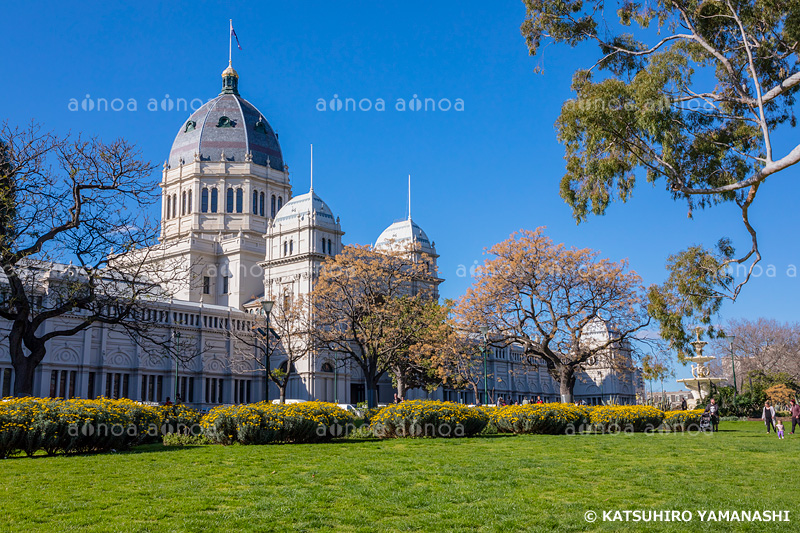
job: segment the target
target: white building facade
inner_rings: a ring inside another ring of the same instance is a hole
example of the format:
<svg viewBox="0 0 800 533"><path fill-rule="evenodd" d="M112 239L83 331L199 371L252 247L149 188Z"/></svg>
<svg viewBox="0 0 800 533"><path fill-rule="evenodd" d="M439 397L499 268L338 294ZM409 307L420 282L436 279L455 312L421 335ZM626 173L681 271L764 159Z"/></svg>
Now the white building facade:
<svg viewBox="0 0 800 533"><path fill-rule="evenodd" d="M124 397L147 402L163 402L169 397L205 410L216 405L263 401L267 393L265 374L256 362L237 357L233 331L250 332L260 300L282 301L311 293L320 264L343 249L341 221L311 187L307 193L294 196L276 133L258 109L238 94L238 73L229 65L223 73L222 93L195 111L180 127L162 173L162 223L160 243L149 256L182 269L190 275L169 288L172 300L154 304L144 311L171 347L160 352L143 348L115 326L96 324L71 337L58 337L49 343L47 355L37 371L34 395L71 398ZM359 366L340 361L330 354L314 353L295 363L296 373L288 385L287 398L348 403L364 401L367 389ZM544 401L559 401L558 385L542 365L532 366L523 361L521 351L513 347L491 349L487 356L491 396L514 401L540 396ZM635 374L619 375L599 364L578 377L575 398L591 404L612 400L621 403L635 403L638 383ZM435 245L413 218L409 215L386 228L376 242L376 249L411 242L423 253L435 273L437 256ZM419 390L408 391L407 398L429 398L474 403L473 392L441 389L429 394ZM7 347L0 343L0 397L12 394L14 378ZM395 391L388 376L379 385L378 402L390 402ZM80 317L66 315L48 325L61 326ZM277 386L269 384L269 398L277 398ZM271 366L282 364L278 356Z"/></svg>

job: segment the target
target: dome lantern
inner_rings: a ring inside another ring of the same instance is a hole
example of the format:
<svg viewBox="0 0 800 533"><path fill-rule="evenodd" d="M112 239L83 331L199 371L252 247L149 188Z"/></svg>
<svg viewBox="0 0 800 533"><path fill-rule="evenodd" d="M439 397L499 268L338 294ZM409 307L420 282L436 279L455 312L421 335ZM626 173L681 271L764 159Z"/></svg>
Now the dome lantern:
<svg viewBox="0 0 800 533"><path fill-rule="evenodd" d="M222 92L219 94L231 94L238 95L238 73L233 68L230 60L228 67L223 71L222 76L223 81Z"/></svg>

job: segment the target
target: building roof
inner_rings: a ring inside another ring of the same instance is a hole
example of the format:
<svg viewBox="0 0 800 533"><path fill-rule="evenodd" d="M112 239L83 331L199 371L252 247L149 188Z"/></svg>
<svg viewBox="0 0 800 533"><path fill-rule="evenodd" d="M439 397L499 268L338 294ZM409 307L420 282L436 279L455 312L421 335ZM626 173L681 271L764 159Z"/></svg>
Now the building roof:
<svg viewBox="0 0 800 533"><path fill-rule="evenodd" d="M313 212L316 217L317 221L334 225L336 221L331 209L312 189L307 193L300 195L294 197L281 208L276 215L274 222L278 224L301 217L310 216Z"/></svg>
<svg viewBox="0 0 800 533"><path fill-rule="evenodd" d="M284 164L278 138L271 126L258 109L239 95L237 90L223 88L223 93L204 104L197 110L182 124L171 149L168 162L171 167L177 167L183 162L188 163L194 160L196 153L204 161L219 161L223 158L228 161L245 162L250 156L253 163L283 171ZM223 74L223 78L239 78L231 66Z"/></svg>
<svg viewBox="0 0 800 533"><path fill-rule="evenodd" d="M409 217L409 218L394 222L380 234L375 246L376 249L385 249L394 246L405 246L409 243L414 242L419 243L422 247L422 251L429 253L435 253L433 246L424 230Z"/></svg>

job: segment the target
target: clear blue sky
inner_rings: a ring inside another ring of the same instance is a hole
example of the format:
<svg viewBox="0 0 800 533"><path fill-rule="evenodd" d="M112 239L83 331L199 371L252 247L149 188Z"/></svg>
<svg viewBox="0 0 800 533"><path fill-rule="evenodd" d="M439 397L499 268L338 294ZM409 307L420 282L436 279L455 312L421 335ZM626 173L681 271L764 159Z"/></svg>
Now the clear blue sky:
<svg viewBox="0 0 800 533"><path fill-rule="evenodd" d="M572 70L592 64L593 53L549 46L541 58L530 58L518 28L524 17L523 2L260 2L234 2L95 2L67 3L17 2L4 5L4 29L0 36L7 72L0 101L1 117L19 125L34 119L59 132L83 132L109 140L121 136L139 145L146 158L161 163L167 156L175 135L189 112L146 109L149 99L208 99L218 95L228 52L228 21L231 17L244 50L234 50L234 65L240 75L240 93L259 108L277 131L297 195L308 189L309 143L315 144L315 189L341 218L347 243L371 243L394 220L406 215L406 174L413 174L413 217L437 244L445 298L462 295L471 280L458 277L458 266L483 261L483 250L516 230L546 225L553 240L596 249L614 260L627 258L648 284L663 281L666 256L696 242L710 245L727 234L742 248L748 244L736 210L725 206L687 218L685 205L673 202L660 184L656 189L642 182L630 204L614 204L606 215L577 226L557 190L564 169L563 148L557 143L553 126L562 102L571 96L569 88ZM760 232L764 264L775 264L778 275L754 279L736 304L723 307L723 318L764 316L797 321L800 278L785 275L788 265L800 265L796 234L798 223L798 169L792 169L768 180L750 216ZM395 111L396 100L414 97L464 101L464 111ZM82 102L88 93L91 99L136 99L138 111L69 111L70 98ZM318 99L329 101L335 97L386 101L386 111L318 111ZM777 144L780 150L789 147L791 132ZM534 74L535 65L544 66L544 74Z"/></svg>

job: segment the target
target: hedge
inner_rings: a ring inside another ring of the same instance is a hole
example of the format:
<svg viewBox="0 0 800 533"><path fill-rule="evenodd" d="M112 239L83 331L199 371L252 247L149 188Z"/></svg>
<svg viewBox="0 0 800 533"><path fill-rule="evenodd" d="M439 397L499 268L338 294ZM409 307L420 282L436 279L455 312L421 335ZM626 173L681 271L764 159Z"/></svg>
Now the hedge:
<svg viewBox="0 0 800 533"><path fill-rule="evenodd" d="M595 406L588 408L590 422L593 430L606 433L625 431L642 432L656 430L661 424L664 417L664 412L652 406L640 405L621 405L617 406Z"/></svg>
<svg viewBox="0 0 800 533"><path fill-rule="evenodd" d="M112 400L101 398L96 400L35 398L6 398L0 402L0 458L22 452L30 456L42 450L49 454L62 453L79 453L123 449L158 437L162 419L158 408L142 405L130 400Z"/></svg>
<svg viewBox="0 0 800 533"><path fill-rule="evenodd" d="M306 402L295 404L271 404L263 403L216 407L203 417L200 423L204 436L214 443L229 445L236 442L241 444L298 443L319 442L342 436L355 427L353 415L333 404L322 402Z"/></svg>
<svg viewBox="0 0 800 533"><path fill-rule="evenodd" d="M542 404L514 405L494 408L490 411L491 421L501 433L532 434L562 434L579 431L588 420L588 412L586 408L568 403L548 403Z"/></svg>
<svg viewBox="0 0 800 533"><path fill-rule="evenodd" d="M412 400L386 406L372 418L372 428L375 436L381 438L412 437L471 437L482 431L486 426L490 417L480 409L468 407L462 404L447 402L424 400Z"/></svg>
<svg viewBox="0 0 800 533"><path fill-rule="evenodd" d="M663 428L673 431L699 430L700 426L700 418L704 412L703 408L702 409L689 410L671 411L665 412L663 420Z"/></svg>

